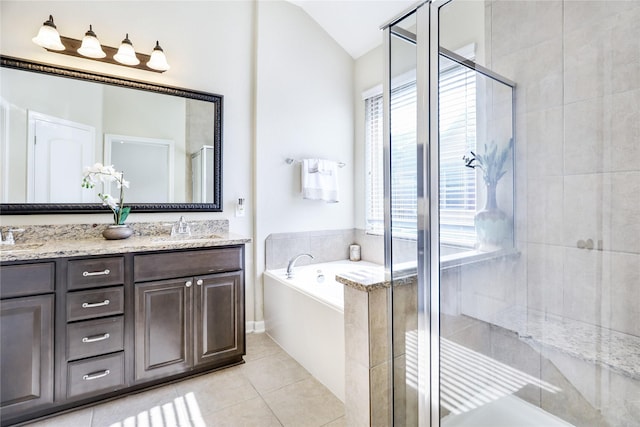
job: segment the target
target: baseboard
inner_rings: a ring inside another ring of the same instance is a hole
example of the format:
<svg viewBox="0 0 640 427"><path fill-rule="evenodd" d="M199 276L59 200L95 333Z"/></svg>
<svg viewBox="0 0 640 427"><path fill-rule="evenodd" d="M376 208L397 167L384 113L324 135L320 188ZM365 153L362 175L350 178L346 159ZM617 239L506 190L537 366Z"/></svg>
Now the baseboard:
<svg viewBox="0 0 640 427"><path fill-rule="evenodd" d="M245 331L247 334L252 333L264 333L265 331L265 325L264 321L247 321L246 324L246 329Z"/></svg>

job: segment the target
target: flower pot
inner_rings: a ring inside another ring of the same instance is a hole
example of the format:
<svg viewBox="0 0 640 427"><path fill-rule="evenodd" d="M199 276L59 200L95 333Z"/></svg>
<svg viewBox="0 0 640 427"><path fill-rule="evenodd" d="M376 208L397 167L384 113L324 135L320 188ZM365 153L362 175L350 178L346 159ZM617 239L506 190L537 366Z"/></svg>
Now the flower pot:
<svg viewBox="0 0 640 427"><path fill-rule="evenodd" d="M116 240L125 239L129 237L133 234L133 229L126 225L108 225L106 229L102 233L103 237L108 240Z"/></svg>
<svg viewBox="0 0 640 427"><path fill-rule="evenodd" d="M487 198L485 208L476 214L474 220L478 243L478 249L482 251L494 251L511 245L512 233L512 222L505 212L498 208L496 200L496 185L487 185Z"/></svg>

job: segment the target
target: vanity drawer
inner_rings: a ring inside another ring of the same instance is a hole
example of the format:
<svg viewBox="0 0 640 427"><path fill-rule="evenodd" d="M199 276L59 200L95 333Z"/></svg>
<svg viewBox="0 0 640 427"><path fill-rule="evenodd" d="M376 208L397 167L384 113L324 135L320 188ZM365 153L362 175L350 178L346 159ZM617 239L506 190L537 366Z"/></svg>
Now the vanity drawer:
<svg viewBox="0 0 640 427"><path fill-rule="evenodd" d="M209 274L213 273L242 270L243 266L243 247L231 247L202 250L161 253L140 255L136 255L134 259L134 281L138 282Z"/></svg>
<svg viewBox="0 0 640 427"><path fill-rule="evenodd" d="M53 262L42 263L11 265L4 265L0 267L0 297L4 298L31 295L53 292L54 290L55 266Z"/></svg>
<svg viewBox="0 0 640 427"><path fill-rule="evenodd" d="M67 326L67 360L75 360L123 350L124 346L124 320L123 316L117 316L119 317L86 321L69 324Z"/></svg>
<svg viewBox="0 0 640 427"><path fill-rule="evenodd" d="M67 397L73 397L100 391L112 391L123 387L125 383L124 372L124 353L120 352L115 354L88 359L67 364Z"/></svg>
<svg viewBox="0 0 640 427"><path fill-rule="evenodd" d="M102 289L76 292L71 292L67 294L67 322L101 317L123 313L124 303L124 294L122 286Z"/></svg>
<svg viewBox="0 0 640 427"><path fill-rule="evenodd" d="M89 288L111 285L118 285L124 283L124 257L118 256L119 257L98 258L79 260L72 260L68 262L67 285L69 290Z"/></svg>

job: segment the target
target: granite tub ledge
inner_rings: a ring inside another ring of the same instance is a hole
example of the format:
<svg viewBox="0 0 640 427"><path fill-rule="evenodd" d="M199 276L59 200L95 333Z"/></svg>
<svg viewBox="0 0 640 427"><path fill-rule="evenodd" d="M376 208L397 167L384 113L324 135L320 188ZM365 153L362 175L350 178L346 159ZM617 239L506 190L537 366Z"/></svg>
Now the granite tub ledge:
<svg viewBox="0 0 640 427"><path fill-rule="evenodd" d="M392 281L386 272L383 266L378 266L372 267L368 266L356 269L347 273L343 273L336 275L335 280L339 283L351 288L364 292L371 292L377 289L391 287ZM417 277L414 272L413 274L404 274L399 277L395 277L393 280L393 286L412 284L417 282Z"/></svg>

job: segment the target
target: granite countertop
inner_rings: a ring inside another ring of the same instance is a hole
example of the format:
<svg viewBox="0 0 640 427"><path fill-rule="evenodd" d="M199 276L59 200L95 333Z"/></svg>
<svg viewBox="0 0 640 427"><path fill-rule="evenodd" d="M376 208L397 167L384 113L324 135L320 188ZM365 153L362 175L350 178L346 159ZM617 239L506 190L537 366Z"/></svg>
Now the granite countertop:
<svg viewBox="0 0 640 427"><path fill-rule="evenodd" d="M171 237L166 224L143 223L131 224L135 235L125 240L106 240L100 235L104 225L84 224L53 226L39 226L21 227L25 230L16 236L16 245L0 245L0 262L32 260L65 257L118 254L145 251L168 250L211 247L249 243L252 239L228 232L228 223L224 220L192 222L192 236Z"/></svg>

